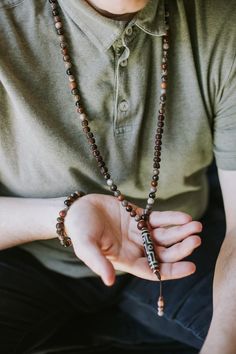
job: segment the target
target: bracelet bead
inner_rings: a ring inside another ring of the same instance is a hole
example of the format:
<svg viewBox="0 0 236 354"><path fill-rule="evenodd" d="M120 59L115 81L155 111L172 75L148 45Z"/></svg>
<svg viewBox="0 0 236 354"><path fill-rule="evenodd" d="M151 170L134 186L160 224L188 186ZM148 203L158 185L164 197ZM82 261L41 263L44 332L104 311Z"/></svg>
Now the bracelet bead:
<svg viewBox="0 0 236 354"><path fill-rule="evenodd" d="M64 203L66 207L59 212L59 216L57 218L56 228L56 232L58 236L60 242L62 246L67 247L71 246L72 244L70 237L66 234L64 222L65 220L65 218L70 207L76 200L85 195L83 194L85 193L77 191L68 196L64 202Z"/></svg>

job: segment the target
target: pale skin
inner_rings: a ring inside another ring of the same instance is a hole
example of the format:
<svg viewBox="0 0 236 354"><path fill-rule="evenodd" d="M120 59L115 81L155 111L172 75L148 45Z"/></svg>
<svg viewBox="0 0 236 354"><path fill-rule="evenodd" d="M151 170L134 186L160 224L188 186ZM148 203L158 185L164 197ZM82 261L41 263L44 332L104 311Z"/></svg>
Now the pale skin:
<svg viewBox="0 0 236 354"><path fill-rule="evenodd" d="M156 277L151 273L144 256L140 235L134 222L115 199L109 196L91 194L80 199L72 205L65 221L66 230L72 241L75 254L82 260L99 276L107 286L114 284L115 278L115 270L120 270L142 278L156 281ZM235 183L236 177L236 171L225 171L220 170L219 174L224 200L227 223L226 238L218 258L214 280L214 308L211 326L201 354L234 354L236 345L236 326L235 322L236 310L235 294L236 290L236 240L236 187ZM191 216L181 212L165 211L167 212L152 212L150 219L150 228L153 238L156 252L161 262L161 273L164 279L175 279L187 276L195 272L196 268L192 262L180 261L192 253L202 243L198 234L202 229L201 223L192 220ZM44 199L9 198L0 197L0 250L27 242L56 238L55 223L58 213L63 207L64 198ZM147 4L148 0L88 0L87 2L103 15L120 20L129 20Z"/></svg>

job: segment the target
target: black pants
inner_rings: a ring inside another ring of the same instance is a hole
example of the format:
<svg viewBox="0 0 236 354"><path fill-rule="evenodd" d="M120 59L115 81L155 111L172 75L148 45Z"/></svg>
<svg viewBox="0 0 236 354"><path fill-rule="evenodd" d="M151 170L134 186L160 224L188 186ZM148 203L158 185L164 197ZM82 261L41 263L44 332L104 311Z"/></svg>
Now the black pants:
<svg viewBox="0 0 236 354"><path fill-rule="evenodd" d="M224 235L224 222L222 214L212 208L203 218L204 230L202 234L203 245L190 257L197 263L197 273L191 276L177 281L168 281L164 283L164 290L166 301L166 313L164 318L159 318L156 313L156 303L158 292L158 286L156 282L151 282L139 279L129 275L119 276L115 285L110 288L104 286L100 279L96 278L75 279L58 274L47 269L29 254L17 248L0 251L0 350L1 354L22 353L34 353L29 349L36 347L52 335L56 330L61 329L61 337L66 336L72 331L77 332L78 341L90 346L105 341L111 340L118 343L135 344L146 342L157 343L167 337L172 338L196 348L201 348L208 330L212 314L212 282L215 263ZM73 322L73 328L69 327Z"/></svg>

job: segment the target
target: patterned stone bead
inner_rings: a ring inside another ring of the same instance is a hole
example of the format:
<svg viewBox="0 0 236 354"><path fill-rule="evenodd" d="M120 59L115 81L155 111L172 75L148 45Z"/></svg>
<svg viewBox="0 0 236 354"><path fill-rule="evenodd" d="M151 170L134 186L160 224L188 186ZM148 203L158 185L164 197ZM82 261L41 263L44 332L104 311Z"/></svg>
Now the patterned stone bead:
<svg viewBox="0 0 236 354"><path fill-rule="evenodd" d="M128 201L124 199L122 202L122 206L127 207L128 205Z"/></svg>
<svg viewBox="0 0 236 354"><path fill-rule="evenodd" d="M85 121L87 118L85 114L83 113L79 115L79 117L81 121Z"/></svg>
<svg viewBox="0 0 236 354"><path fill-rule="evenodd" d="M122 202L124 199L124 197L121 193L118 197L118 200Z"/></svg>
<svg viewBox="0 0 236 354"><path fill-rule="evenodd" d="M113 181L114 180L111 179L107 180L107 184L108 186L112 186L113 185Z"/></svg>
<svg viewBox="0 0 236 354"><path fill-rule="evenodd" d="M63 27L62 23L60 22L56 22L55 25L56 29L59 29Z"/></svg>
<svg viewBox="0 0 236 354"><path fill-rule="evenodd" d="M153 205L155 201L153 200L155 199L150 198L149 197L147 202L149 205Z"/></svg>
<svg viewBox="0 0 236 354"><path fill-rule="evenodd" d="M66 69L72 68L72 63L70 62L65 62L64 64Z"/></svg>
<svg viewBox="0 0 236 354"><path fill-rule="evenodd" d="M132 210L132 206L128 204L126 208L127 213L128 212L131 212Z"/></svg>
<svg viewBox="0 0 236 354"><path fill-rule="evenodd" d="M114 193L115 198L116 197L119 197L121 194L122 193L118 190L117 189Z"/></svg>
<svg viewBox="0 0 236 354"><path fill-rule="evenodd" d="M109 178L111 177L109 173L105 173L104 176L105 180L111 179Z"/></svg>

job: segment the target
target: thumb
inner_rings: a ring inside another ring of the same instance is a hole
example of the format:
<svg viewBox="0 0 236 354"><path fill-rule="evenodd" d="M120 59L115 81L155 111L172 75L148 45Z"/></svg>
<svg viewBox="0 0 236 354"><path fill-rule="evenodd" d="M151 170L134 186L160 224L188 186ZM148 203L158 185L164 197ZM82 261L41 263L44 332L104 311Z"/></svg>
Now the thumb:
<svg viewBox="0 0 236 354"><path fill-rule="evenodd" d="M82 242L77 246L74 241L73 244L74 250L78 258L82 260L90 269L101 277L105 285L110 286L114 284L115 280L115 270L111 262L105 257L97 244L90 241L86 240L86 242Z"/></svg>

